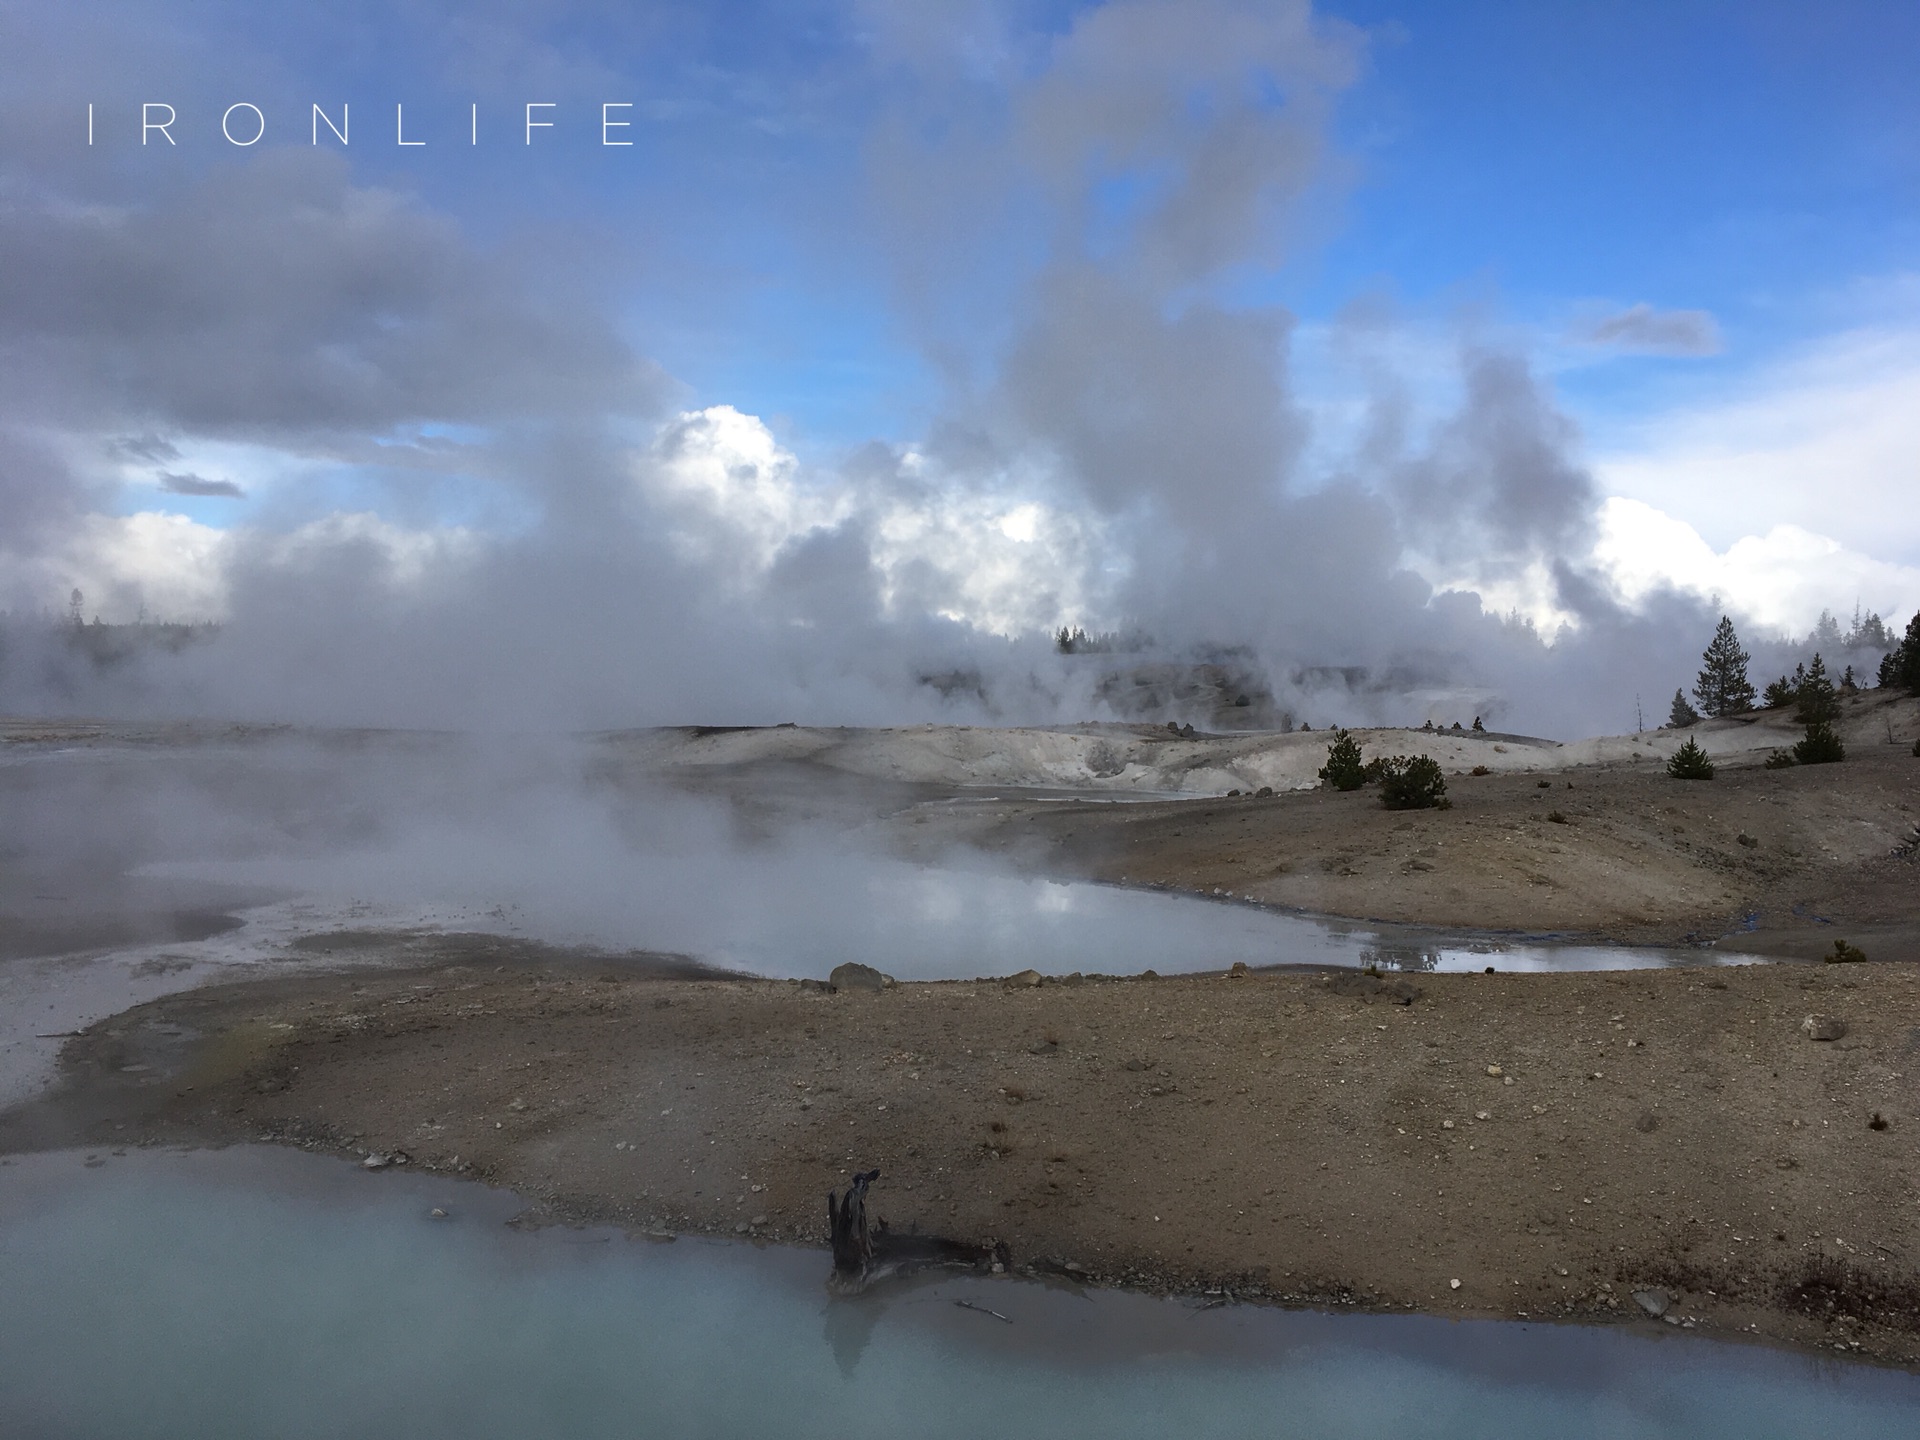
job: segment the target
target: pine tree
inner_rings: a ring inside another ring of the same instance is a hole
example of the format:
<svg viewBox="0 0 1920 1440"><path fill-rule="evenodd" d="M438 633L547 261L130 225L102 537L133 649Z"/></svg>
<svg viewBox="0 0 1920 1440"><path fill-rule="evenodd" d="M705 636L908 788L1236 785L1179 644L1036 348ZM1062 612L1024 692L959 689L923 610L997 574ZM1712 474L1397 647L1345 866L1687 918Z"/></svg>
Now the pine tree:
<svg viewBox="0 0 1920 1440"><path fill-rule="evenodd" d="M1905 688L1920 695L1920 613L1916 613L1906 628L1904 637L1881 662L1878 674L1878 684L1883 688Z"/></svg>
<svg viewBox="0 0 1920 1440"><path fill-rule="evenodd" d="M1683 691L1676 690L1671 709L1668 723L1669 728L1678 729L1686 728L1697 723L1701 717L1686 700Z"/></svg>
<svg viewBox="0 0 1920 1440"><path fill-rule="evenodd" d="M1674 778L1712 780L1715 775L1715 768L1707 754L1694 739L1689 738L1670 760L1667 767L1667 773Z"/></svg>
<svg viewBox="0 0 1920 1440"><path fill-rule="evenodd" d="M1750 656L1740 646L1730 618L1723 614L1709 647L1703 654L1703 668L1699 674L1694 693L1706 715L1717 718L1752 709L1756 696L1746 673Z"/></svg>
<svg viewBox="0 0 1920 1440"><path fill-rule="evenodd" d="M1839 716L1839 705L1835 689L1827 673L1822 656L1816 652L1802 679L1797 675L1796 695L1798 704L1797 719L1805 725L1829 723Z"/></svg>
<svg viewBox="0 0 1920 1440"><path fill-rule="evenodd" d="M1320 778L1342 791L1359 789L1368 779L1359 744L1345 730L1335 729L1333 743L1328 746L1328 762L1319 772Z"/></svg>

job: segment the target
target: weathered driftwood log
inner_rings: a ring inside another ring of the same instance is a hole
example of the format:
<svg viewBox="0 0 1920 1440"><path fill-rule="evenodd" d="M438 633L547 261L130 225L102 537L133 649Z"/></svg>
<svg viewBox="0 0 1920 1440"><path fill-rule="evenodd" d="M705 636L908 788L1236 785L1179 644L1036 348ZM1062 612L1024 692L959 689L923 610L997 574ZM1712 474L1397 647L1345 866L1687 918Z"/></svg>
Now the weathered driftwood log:
<svg viewBox="0 0 1920 1440"><path fill-rule="evenodd" d="M828 1287L840 1293L857 1293L879 1280L926 1267L1005 1268L1009 1254L1003 1242L973 1243L891 1230L884 1218L869 1226L866 1203L869 1186L880 1177L879 1169L856 1173L843 1196L830 1191L827 1196L833 1265Z"/></svg>

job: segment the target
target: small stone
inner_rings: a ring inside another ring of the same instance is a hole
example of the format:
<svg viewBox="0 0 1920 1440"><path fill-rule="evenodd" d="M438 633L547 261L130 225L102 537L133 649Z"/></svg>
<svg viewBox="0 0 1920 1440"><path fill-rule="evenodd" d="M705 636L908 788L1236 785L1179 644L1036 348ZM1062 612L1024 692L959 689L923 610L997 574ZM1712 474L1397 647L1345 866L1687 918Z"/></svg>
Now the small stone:
<svg viewBox="0 0 1920 1440"><path fill-rule="evenodd" d="M510 1111L517 1112L523 1112L528 1108L527 1103L522 1099L516 1098L509 1102L507 1107Z"/></svg>
<svg viewBox="0 0 1920 1440"><path fill-rule="evenodd" d="M1450 1119L1446 1119L1441 1122L1441 1128L1444 1130L1452 1130L1454 1128L1454 1121Z"/></svg>
<svg viewBox="0 0 1920 1440"><path fill-rule="evenodd" d="M1238 979L1246 978L1251 972L1245 961L1235 961L1229 971L1229 978Z"/></svg>
<svg viewBox="0 0 1920 1440"><path fill-rule="evenodd" d="M1486 1067L1485 1073L1489 1076L1498 1078L1505 1074L1502 1066L1495 1064L1491 1064Z"/></svg>
<svg viewBox="0 0 1920 1440"><path fill-rule="evenodd" d="M744 1234L748 1232L750 1228L749 1222L744 1221L737 1222L734 1228L735 1233Z"/></svg>
<svg viewBox="0 0 1920 1440"><path fill-rule="evenodd" d="M1002 983L1007 988L1032 988L1043 984L1044 977L1036 970L1030 968L1004 978Z"/></svg>
<svg viewBox="0 0 1920 1440"><path fill-rule="evenodd" d="M1821 1014L1807 1015L1800 1027L1809 1040L1821 1042L1835 1041L1846 1035L1848 1028L1845 1022L1835 1017Z"/></svg>
<svg viewBox="0 0 1920 1440"><path fill-rule="evenodd" d="M764 1214L760 1214L753 1217L749 1223L753 1227L757 1228L766 1226L769 1222L769 1217Z"/></svg>
<svg viewBox="0 0 1920 1440"><path fill-rule="evenodd" d="M387 1168L392 1162L388 1156L376 1153L370 1153L362 1161L362 1168L369 1170L377 1170Z"/></svg>
<svg viewBox="0 0 1920 1440"><path fill-rule="evenodd" d="M1665 1315L1671 1303L1670 1298L1664 1290L1647 1289L1633 1292L1632 1298L1643 1311L1652 1318L1659 1318Z"/></svg>
<svg viewBox="0 0 1920 1440"><path fill-rule="evenodd" d="M1514 1079L1511 1075L1501 1077L1503 1085L1510 1086L1515 1083Z"/></svg>
<svg viewBox="0 0 1920 1440"><path fill-rule="evenodd" d="M429 1211L430 1218L441 1219L448 1218L448 1212L444 1208L436 1207Z"/></svg>
<svg viewBox="0 0 1920 1440"><path fill-rule="evenodd" d="M1460 1289L1462 1285L1462 1281L1457 1278L1450 1279L1449 1285L1451 1290L1456 1290Z"/></svg>
<svg viewBox="0 0 1920 1440"><path fill-rule="evenodd" d="M1492 1117L1490 1112L1483 1110L1475 1112L1475 1119L1478 1121L1489 1121Z"/></svg>

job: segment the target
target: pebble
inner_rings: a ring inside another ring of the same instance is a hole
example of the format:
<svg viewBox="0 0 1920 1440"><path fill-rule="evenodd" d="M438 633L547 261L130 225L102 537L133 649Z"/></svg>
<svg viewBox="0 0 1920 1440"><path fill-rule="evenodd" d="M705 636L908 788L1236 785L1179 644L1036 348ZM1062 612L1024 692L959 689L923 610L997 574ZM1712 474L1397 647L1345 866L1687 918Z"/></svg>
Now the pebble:
<svg viewBox="0 0 1920 1440"><path fill-rule="evenodd" d="M429 1211L430 1218L443 1219L448 1217L448 1212L444 1208L436 1207Z"/></svg>
<svg viewBox="0 0 1920 1440"><path fill-rule="evenodd" d="M1640 1290L1634 1292L1632 1297L1636 1303L1645 1313L1654 1318L1661 1318L1670 1306L1670 1298L1664 1290Z"/></svg>
<svg viewBox="0 0 1920 1440"><path fill-rule="evenodd" d="M1505 1074L1502 1066L1495 1064L1491 1064L1486 1067L1486 1074L1491 1077L1501 1077Z"/></svg>
<svg viewBox="0 0 1920 1440"><path fill-rule="evenodd" d="M362 1162L362 1168L369 1170L378 1170L388 1167L392 1162L388 1156L375 1153L369 1153Z"/></svg>
<svg viewBox="0 0 1920 1440"><path fill-rule="evenodd" d="M1457 1278L1452 1278L1449 1283L1450 1289L1455 1290L1460 1289L1462 1284L1461 1280Z"/></svg>
<svg viewBox="0 0 1920 1440"><path fill-rule="evenodd" d="M1441 1128L1444 1130L1452 1130L1454 1127L1454 1122L1450 1119L1441 1121Z"/></svg>
<svg viewBox="0 0 1920 1440"><path fill-rule="evenodd" d="M1803 1032L1811 1041L1834 1041L1844 1037L1848 1028L1845 1022L1835 1017L1822 1014L1811 1014L1804 1019L1801 1026Z"/></svg>

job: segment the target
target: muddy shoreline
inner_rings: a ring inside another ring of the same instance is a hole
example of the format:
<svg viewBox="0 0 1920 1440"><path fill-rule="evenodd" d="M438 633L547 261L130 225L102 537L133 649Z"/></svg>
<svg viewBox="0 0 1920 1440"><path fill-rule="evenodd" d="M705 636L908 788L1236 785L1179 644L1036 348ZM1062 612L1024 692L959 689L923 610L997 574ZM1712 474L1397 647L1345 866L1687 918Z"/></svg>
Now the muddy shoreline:
<svg viewBox="0 0 1920 1440"><path fill-rule="evenodd" d="M1009 1244L1016 1266L1065 1269L1089 1282L1165 1291L1229 1290L1239 1298L1502 1317L1644 1320L1633 1291L1664 1291L1676 1323L1920 1364L1920 1214L1911 1155L1920 1127L1920 969L1894 964L1567 975L1410 976L1413 998L1363 976L1286 973L1044 983L938 982L835 995L790 982L667 979L488 952L403 970L236 984L173 995L100 1023L67 1044L59 1093L0 1121L0 1146L270 1141L485 1180L534 1198L538 1219L824 1243L823 1193L857 1168L880 1167L875 1209L900 1227ZM1808 1039L1811 1013L1844 1021L1840 1040Z"/></svg>

